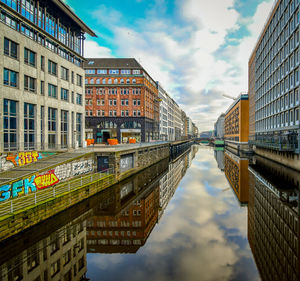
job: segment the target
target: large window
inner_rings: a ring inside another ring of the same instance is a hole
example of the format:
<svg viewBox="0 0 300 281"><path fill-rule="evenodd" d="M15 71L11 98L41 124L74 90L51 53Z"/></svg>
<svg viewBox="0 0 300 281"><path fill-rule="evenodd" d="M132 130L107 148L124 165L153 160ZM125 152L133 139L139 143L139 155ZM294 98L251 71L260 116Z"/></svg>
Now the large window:
<svg viewBox="0 0 300 281"><path fill-rule="evenodd" d="M82 123L82 114L80 113L76 113L76 126L77 140L80 147L81 145L81 139Z"/></svg>
<svg viewBox="0 0 300 281"><path fill-rule="evenodd" d="M61 88L61 100L63 100L68 101L69 99L69 91L67 89Z"/></svg>
<svg viewBox="0 0 300 281"><path fill-rule="evenodd" d="M48 60L48 71L49 73L55 75L56 77L57 73L57 63L54 62L50 60Z"/></svg>
<svg viewBox="0 0 300 281"><path fill-rule="evenodd" d="M78 74L77 75L77 82L76 80L77 86L82 86L82 76Z"/></svg>
<svg viewBox="0 0 300 281"><path fill-rule="evenodd" d="M76 104L82 105L82 95L78 93L76 95Z"/></svg>
<svg viewBox="0 0 300 281"><path fill-rule="evenodd" d="M2 0L0 1L4 3L15 10L17 10L17 0Z"/></svg>
<svg viewBox="0 0 300 281"><path fill-rule="evenodd" d="M107 74L107 70L105 69L98 69L97 72L97 74Z"/></svg>
<svg viewBox="0 0 300 281"><path fill-rule="evenodd" d="M53 85L49 83L48 86L48 96L50 97L57 98L57 86Z"/></svg>
<svg viewBox="0 0 300 281"><path fill-rule="evenodd" d="M4 68L4 79L3 77L4 85L5 85L13 87L18 87L18 73L14 71Z"/></svg>
<svg viewBox="0 0 300 281"><path fill-rule="evenodd" d="M31 150L35 148L35 105L27 103L24 103L24 149L27 150Z"/></svg>
<svg viewBox="0 0 300 281"><path fill-rule="evenodd" d="M18 58L18 44L6 38L4 38L4 54L13 58Z"/></svg>
<svg viewBox="0 0 300 281"><path fill-rule="evenodd" d="M36 53L26 48L24 48L24 63L28 64L32 66L36 66Z"/></svg>
<svg viewBox="0 0 300 281"><path fill-rule="evenodd" d="M51 148L55 148L56 142L56 135L57 125L56 127L57 121L57 109L49 107L48 110L48 147Z"/></svg>
<svg viewBox="0 0 300 281"><path fill-rule="evenodd" d="M110 69L109 72L109 74L119 74L119 70L117 69Z"/></svg>
<svg viewBox="0 0 300 281"><path fill-rule="evenodd" d="M67 81L69 80L69 70L66 68L61 66L61 78Z"/></svg>
<svg viewBox="0 0 300 281"><path fill-rule="evenodd" d="M3 104L3 129L4 137L3 142L4 140L4 150L6 151L17 150L17 102L12 100L4 99Z"/></svg>
<svg viewBox="0 0 300 281"><path fill-rule="evenodd" d="M33 22L34 20L34 2L31 0L21 0L21 14L26 18Z"/></svg>
<svg viewBox="0 0 300 281"><path fill-rule="evenodd" d="M68 144L67 140L68 130L68 111L61 110L61 142L62 148L66 148Z"/></svg>
<svg viewBox="0 0 300 281"><path fill-rule="evenodd" d="M24 90L30 91L32 92L36 92L36 79L28 76L26 75L24 75Z"/></svg>

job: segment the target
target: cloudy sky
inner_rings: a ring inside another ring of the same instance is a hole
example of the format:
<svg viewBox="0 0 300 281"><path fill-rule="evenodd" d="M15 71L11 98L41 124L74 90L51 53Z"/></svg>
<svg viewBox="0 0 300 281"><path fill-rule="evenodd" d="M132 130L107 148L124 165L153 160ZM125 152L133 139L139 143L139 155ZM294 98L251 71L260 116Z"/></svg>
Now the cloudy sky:
<svg viewBox="0 0 300 281"><path fill-rule="evenodd" d="M153 78L161 83L167 91L187 113L198 126L200 131L212 129L217 118L233 101L221 95L237 96L242 92L247 91L247 70L248 60L250 55L273 4L275 0L149 0L90 0L86 1L66 0L83 21L94 30L98 38L87 37L85 48L85 57L135 57Z"/></svg>

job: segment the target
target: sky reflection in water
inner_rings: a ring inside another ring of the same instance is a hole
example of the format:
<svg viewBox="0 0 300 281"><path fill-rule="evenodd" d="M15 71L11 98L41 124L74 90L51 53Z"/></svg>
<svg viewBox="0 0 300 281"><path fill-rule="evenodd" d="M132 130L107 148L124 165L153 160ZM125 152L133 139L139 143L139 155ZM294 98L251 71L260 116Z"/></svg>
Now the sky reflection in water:
<svg viewBox="0 0 300 281"><path fill-rule="evenodd" d="M196 155L168 205L160 221L156 224L145 245L140 248L136 254L87 254L87 261L88 271L86 276L92 280L154 280L158 281L167 280L260 280L247 239L247 207L241 207L226 179L224 173L219 169L212 149L207 147L200 147Z"/></svg>

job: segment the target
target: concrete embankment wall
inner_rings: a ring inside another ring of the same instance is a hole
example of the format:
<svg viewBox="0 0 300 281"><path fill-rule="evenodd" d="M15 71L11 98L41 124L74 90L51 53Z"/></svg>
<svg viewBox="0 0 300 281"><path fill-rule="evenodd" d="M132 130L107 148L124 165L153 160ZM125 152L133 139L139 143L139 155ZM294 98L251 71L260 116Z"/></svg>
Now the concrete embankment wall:
<svg viewBox="0 0 300 281"><path fill-rule="evenodd" d="M292 153L288 152L281 152L267 149L261 148L257 148L254 150L256 154L266 158L279 163L295 170L300 171L300 165L299 154Z"/></svg>
<svg viewBox="0 0 300 281"><path fill-rule="evenodd" d="M110 170L109 174L93 182L89 182L73 190L55 196L37 204L32 200L31 205L17 211L9 212L0 218L0 240L5 239L37 224L61 212L87 198L113 185L118 182L131 176L164 159L168 158L170 154L169 144L157 145L112 151L103 151L88 153L88 157L83 156L81 161L85 161L85 165L78 165L78 160L76 160L76 166L66 163L60 164L56 167L50 168L57 172L57 176L64 182L61 184L66 184L66 178L72 187L72 181L77 181L80 176L76 173L81 169L85 177L99 170L97 157L107 157ZM33 198L34 192L26 195L20 193L17 199L20 202L28 200L29 196ZM51 193L52 187L50 186L43 191ZM5 203L8 204L16 199L11 198ZM60 182L55 188L59 189ZM25 182L26 178L21 180ZM75 167L75 171L71 170Z"/></svg>

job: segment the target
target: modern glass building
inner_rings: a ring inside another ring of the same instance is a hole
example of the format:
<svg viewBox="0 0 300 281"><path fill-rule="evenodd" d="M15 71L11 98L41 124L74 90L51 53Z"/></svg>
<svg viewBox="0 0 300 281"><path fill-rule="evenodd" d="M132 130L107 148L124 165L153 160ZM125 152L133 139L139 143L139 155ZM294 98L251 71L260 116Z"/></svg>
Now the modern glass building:
<svg viewBox="0 0 300 281"><path fill-rule="evenodd" d="M299 153L299 142L300 138L299 121L299 4L300 0L277 0L269 16L266 24L251 55L249 63L249 86L252 90L249 93L249 98L255 99L255 105L252 109L251 105L250 110L255 110L255 133L254 128L250 130L254 136L254 141L257 147L264 147L279 151L289 151ZM255 88L250 87L255 81ZM252 123L250 119L250 128Z"/></svg>
<svg viewBox="0 0 300 281"><path fill-rule="evenodd" d="M81 65L84 60L83 56L84 46L84 33L96 36L75 14L70 7L60 0L43 1L33 0L0 0L0 44L1 48L0 63L0 152L11 151L59 149L81 146L84 138L84 111L84 71Z"/></svg>

